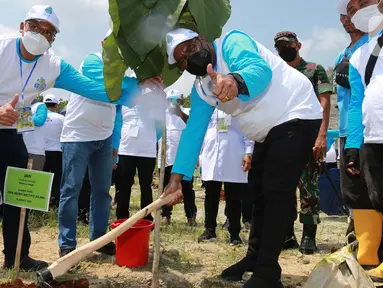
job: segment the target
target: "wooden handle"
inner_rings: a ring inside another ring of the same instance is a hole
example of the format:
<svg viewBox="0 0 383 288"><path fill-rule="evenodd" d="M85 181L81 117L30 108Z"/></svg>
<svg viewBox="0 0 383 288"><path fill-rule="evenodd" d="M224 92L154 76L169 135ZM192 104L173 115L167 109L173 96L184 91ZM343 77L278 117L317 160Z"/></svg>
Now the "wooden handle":
<svg viewBox="0 0 383 288"><path fill-rule="evenodd" d="M148 215L152 212L158 209L167 204L172 202L182 195L182 191L176 191L178 192L169 195L164 198L161 198L152 203L135 214L120 225L106 234L99 238L80 247L68 254L52 263L48 269L54 279L64 274L72 267L82 260L85 257L116 239L119 236L130 228L136 223L140 220Z"/></svg>

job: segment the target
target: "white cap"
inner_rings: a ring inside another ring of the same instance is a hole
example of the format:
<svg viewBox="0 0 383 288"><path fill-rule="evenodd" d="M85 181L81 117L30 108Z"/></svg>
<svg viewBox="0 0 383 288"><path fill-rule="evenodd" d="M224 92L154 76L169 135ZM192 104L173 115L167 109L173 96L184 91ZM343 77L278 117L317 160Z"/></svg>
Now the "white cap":
<svg viewBox="0 0 383 288"><path fill-rule="evenodd" d="M181 28L170 31L170 32L167 33L166 38L166 43L168 58L168 63L171 65L176 63L176 61L174 58L174 51L177 46L182 43L192 39L198 36L198 34L192 30Z"/></svg>
<svg viewBox="0 0 383 288"><path fill-rule="evenodd" d="M54 104L58 104L58 100L57 99L54 95L50 94L46 95L45 94L43 101L43 102L47 104L51 103Z"/></svg>
<svg viewBox="0 0 383 288"><path fill-rule="evenodd" d="M47 5L34 5L27 14L25 20L23 21L32 20L37 20L44 21L48 22L53 25L57 32L58 33L60 32L59 28L60 24L60 22L55 12L51 6Z"/></svg>
<svg viewBox="0 0 383 288"><path fill-rule="evenodd" d="M105 41L112 33L113 32L112 29L109 29L105 37L104 38Z"/></svg>
<svg viewBox="0 0 383 288"><path fill-rule="evenodd" d="M176 98L181 99L181 94L178 90L174 89L172 89L168 91L166 95L166 97L167 99L172 98Z"/></svg>
<svg viewBox="0 0 383 288"><path fill-rule="evenodd" d="M337 8L338 13L341 15L348 15L347 10L347 5L349 4L350 0L339 0Z"/></svg>

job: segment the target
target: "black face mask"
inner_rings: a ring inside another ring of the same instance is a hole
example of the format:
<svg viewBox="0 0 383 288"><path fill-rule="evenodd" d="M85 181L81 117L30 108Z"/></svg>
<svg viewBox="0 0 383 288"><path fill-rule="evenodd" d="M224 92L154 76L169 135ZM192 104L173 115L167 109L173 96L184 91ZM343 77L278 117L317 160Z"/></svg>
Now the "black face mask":
<svg viewBox="0 0 383 288"><path fill-rule="evenodd" d="M349 60L348 58L344 56L344 57L340 63L335 67L335 82L339 85L345 88L350 89L349 76Z"/></svg>
<svg viewBox="0 0 383 288"><path fill-rule="evenodd" d="M297 52L296 48L292 47L284 47L279 53L280 57L285 61L287 62L291 62L295 59L297 55Z"/></svg>
<svg viewBox="0 0 383 288"><path fill-rule="evenodd" d="M202 45L201 49L198 51L189 56L188 61L187 69L186 69L190 74L198 76L205 76L207 73L207 68L208 64L212 64L212 54L209 47L204 47L204 45Z"/></svg>

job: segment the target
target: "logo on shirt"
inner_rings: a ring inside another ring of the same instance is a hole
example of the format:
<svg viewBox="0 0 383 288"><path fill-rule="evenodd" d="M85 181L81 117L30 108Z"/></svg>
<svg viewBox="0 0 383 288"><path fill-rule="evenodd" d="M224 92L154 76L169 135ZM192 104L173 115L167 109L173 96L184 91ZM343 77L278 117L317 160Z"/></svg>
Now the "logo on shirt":
<svg viewBox="0 0 383 288"><path fill-rule="evenodd" d="M35 82L34 87L34 88L40 91L43 91L46 87L47 86L45 82L45 79L42 77L41 77Z"/></svg>
<svg viewBox="0 0 383 288"><path fill-rule="evenodd" d="M169 35L167 37L167 43L169 44L173 42L173 37Z"/></svg>
<svg viewBox="0 0 383 288"><path fill-rule="evenodd" d="M53 8L50 6L49 6L45 9L45 13L48 15L51 15L53 12Z"/></svg>

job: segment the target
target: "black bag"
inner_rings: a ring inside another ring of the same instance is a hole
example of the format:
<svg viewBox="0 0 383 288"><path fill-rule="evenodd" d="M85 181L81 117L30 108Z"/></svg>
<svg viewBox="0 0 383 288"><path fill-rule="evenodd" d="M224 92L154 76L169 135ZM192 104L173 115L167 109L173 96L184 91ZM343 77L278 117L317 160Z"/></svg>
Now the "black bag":
<svg viewBox="0 0 383 288"><path fill-rule="evenodd" d="M346 51L341 62L336 66L334 70L335 72L335 82L339 85L345 88L350 89L349 76L349 58L346 57Z"/></svg>
<svg viewBox="0 0 383 288"><path fill-rule="evenodd" d="M369 59L366 67L365 78L365 83L366 87L369 85L376 63L383 45L383 35L382 35L377 39L377 43Z"/></svg>

